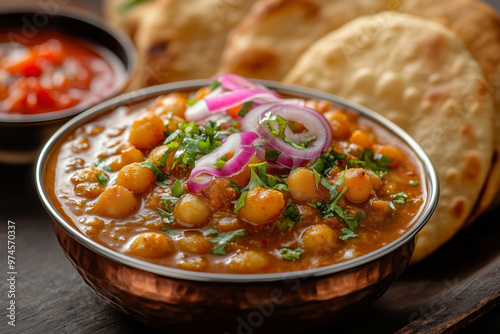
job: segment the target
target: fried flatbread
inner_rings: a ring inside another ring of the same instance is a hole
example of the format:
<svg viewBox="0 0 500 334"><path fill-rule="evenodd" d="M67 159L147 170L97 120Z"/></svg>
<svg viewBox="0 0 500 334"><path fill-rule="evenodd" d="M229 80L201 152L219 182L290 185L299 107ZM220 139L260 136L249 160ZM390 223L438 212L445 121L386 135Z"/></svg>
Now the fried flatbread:
<svg viewBox="0 0 500 334"><path fill-rule="evenodd" d="M467 47L482 67L488 83L488 90L492 93L495 103L495 130L494 135L495 155L491 171L482 193L470 218L469 223L490 206L500 188L500 18L494 9L482 2L473 0L406 0L401 2L400 11L428 18L441 24L451 29Z"/></svg>
<svg viewBox="0 0 500 334"><path fill-rule="evenodd" d="M147 19L149 9L154 6L155 3L162 0L147 0L131 6L126 6L132 2L129 0L104 0L103 5L103 13L108 22L112 25L126 33L129 37L133 39L140 23L143 19Z"/></svg>
<svg viewBox="0 0 500 334"><path fill-rule="evenodd" d="M472 0L372 0L368 1L352 0L344 1L310 0L291 1L283 0L260 0L251 12L231 33L226 44L219 71L236 73L248 77L275 80L281 80L298 58L313 42L351 20L360 16L388 10L395 10L430 19L448 27L468 48L481 65L488 83L487 87L495 99L495 154L489 177L469 221L473 220L489 206L500 188L500 19L495 10L480 1Z"/></svg>
<svg viewBox="0 0 500 334"><path fill-rule="evenodd" d="M402 127L419 142L431 159L438 173L441 189L438 206L430 221L419 234L413 261L421 259L431 253L455 234L466 220L479 196L491 165L493 150L493 99L488 89L481 67L462 43L452 32L441 25L415 16L393 12L386 12L359 18L330 33L313 44L301 57L284 79L287 83L303 85L330 92L365 106L387 117Z"/></svg>
<svg viewBox="0 0 500 334"><path fill-rule="evenodd" d="M242 1L216 0L164 0L156 3L147 17L142 20L135 37L136 44L138 51L138 63L139 72L131 86L134 89L162 83L198 78L207 78L215 74L217 69L227 34L242 18L250 9L254 1L250 0Z"/></svg>
<svg viewBox="0 0 500 334"><path fill-rule="evenodd" d="M329 32L357 17L385 10L387 6L386 1L358 0L298 0L294 1L284 0L259 0L250 14L230 33L223 55L219 72L234 73L247 77L274 80L281 80L292 66L300 54L306 50L312 43Z"/></svg>

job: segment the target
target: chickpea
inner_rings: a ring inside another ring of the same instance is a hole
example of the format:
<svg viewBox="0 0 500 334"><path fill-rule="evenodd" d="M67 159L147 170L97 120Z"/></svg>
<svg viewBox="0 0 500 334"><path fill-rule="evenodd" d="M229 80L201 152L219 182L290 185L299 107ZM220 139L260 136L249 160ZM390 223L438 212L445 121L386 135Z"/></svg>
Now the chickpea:
<svg viewBox="0 0 500 334"><path fill-rule="evenodd" d="M164 257L170 254L174 251L174 243L170 238L163 234L152 232L144 233L140 235L134 239L130 246L129 253L132 255L139 256L151 259L155 259L159 258Z"/></svg>
<svg viewBox="0 0 500 334"><path fill-rule="evenodd" d="M389 207L389 205L387 201L380 200L376 200L371 203L372 208L379 211L384 211L388 209Z"/></svg>
<svg viewBox="0 0 500 334"><path fill-rule="evenodd" d="M155 164L159 164L161 158L164 154L169 149L168 145L161 145L156 147L150 152L148 158L151 159ZM173 159L174 153L175 152L170 152L168 157L167 158L166 162L166 166L163 170L169 171L173 165L174 161Z"/></svg>
<svg viewBox="0 0 500 334"><path fill-rule="evenodd" d="M231 180L237 184L240 188L242 188L247 185L250 179L251 175L251 168L248 166L251 164L255 164L260 162L260 160L256 157L258 156L253 156L250 160L248 164L246 165L242 171L236 174L231 176L230 179Z"/></svg>
<svg viewBox="0 0 500 334"><path fill-rule="evenodd" d="M332 130L333 138L337 140L341 140L349 138L351 133L350 128L350 124L347 116L339 111L328 111L323 114L330 123Z"/></svg>
<svg viewBox="0 0 500 334"><path fill-rule="evenodd" d="M268 258L263 254L259 252L255 251L243 251L230 258L227 264L229 271L235 273L244 274L259 273L267 271L270 267L270 262Z"/></svg>
<svg viewBox="0 0 500 334"><path fill-rule="evenodd" d="M198 196L191 194L186 194L178 201L174 208L173 212L177 222L183 226L192 227L200 227L204 225L207 221L209 217L210 213L210 207Z"/></svg>
<svg viewBox="0 0 500 334"><path fill-rule="evenodd" d="M220 209L222 207L227 207L231 206L231 201L239 199L240 194L238 191L231 187L231 181L225 178L216 178L208 185L202 189L202 193L206 198L210 207L216 210Z"/></svg>
<svg viewBox="0 0 500 334"><path fill-rule="evenodd" d="M98 182L98 177L97 179L96 174L105 174L105 173L95 168L91 167L87 167L77 170L73 175L70 180L75 185L86 182L90 182L93 183Z"/></svg>
<svg viewBox="0 0 500 334"><path fill-rule="evenodd" d="M375 153L377 154L384 155L386 156L392 160L389 166L391 168L397 168L406 158L404 154L397 148L393 146L389 145L376 145L375 149Z"/></svg>
<svg viewBox="0 0 500 334"><path fill-rule="evenodd" d="M179 123L183 123L187 121L186 120L178 116L175 116L175 115L165 120L168 130L173 131L177 130L178 128Z"/></svg>
<svg viewBox="0 0 500 334"><path fill-rule="evenodd" d="M239 216L250 223L257 225L264 224L269 222L280 215L285 205L284 196L280 191L272 189L268 189L260 187L257 187L247 193L244 206L238 211Z"/></svg>
<svg viewBox="0 0 500 334"><path fill-rule="evenodd" d="M202 234L198 232L193 231L189 231L184 233L183 237L178 241L179 248L184 252L195 254L204 254L210 252L212 246L207 237Z"/></svg>
<svg viewBox="0 0 500 334"><path fill-rule="evenodd" d="M128 147L121 151L120 158L110 163L110 167L114 170L118 170L125 166L135 162L141 162L145 160L144 154L139 150L133 147Z"/></svg>
<svg viewBox="0 0 500 334"><path fill-rule="evenodd" d="M379 175L378 175L373 171L369 169L366 169L366 173L368 176L373 189L377 192L381 190L383 185L382 180Z"/></svg>
<svg viewBox="0 0 500 334"><path fill-rule="evenodd" d="M373 139L365 132L361 130L355 130L351 135L349 138L349 142L357 145L363 148L368 149L372 149L373 145Z"/></svg>
<svg viewBox="0 0 500 334"><path fill-rule="evenodd" d="M305 230L301 236L305 251L309 253L329 253L331 252L340 245L340 242L337 235L328 225L324 224L317 224L319 225L314 225Z"/></svg>
<svg viewBox="0 0 500 334"><path fill-rule="evenodd" d="M238 230L244 228L241 222L234 216L229 215L223 212L217 212L213 215L212 222L215 222L217 231L220 232L229 232Z"/></svg>
<svg viewBox="0 0 500 334"><path fill-rule="evenodd" d="M130 130L129 141L134 146L139 149L145 149L150 148L154 146L160 141L165 138L164 134L166 130L166 128L162 120L156 115L152 112L146 112L137 118L133 123Z"/></svg>
<svg viewBox="0 0 500 334"><path fill-rule="evenodd" d="M372 186L370 179L366 172L365 168L351 168L341 172L337 175L337 179L339 179L345 175L345 180L341 185L337 186L337 190L340 194L344 189L346 187L348 187L345 193L345 197L353 203L362 203L370 197Z"/></svg>
<svg viewBox="0 0 500 334"><path fill-rule="evenodd" d="M328 111L332 108L332 106L331 102L324 100L307 100L306 102L306 106L314 109L321 113L324 113Z"/></svg>
<svg viewBox="0 0 500 334"><path fill-rule="evenodd" d="M98 170L92 167L88 167L79 170L71 177L71 181L75 186L74 191L77 196L84 197L88 199L93 199L99 196L105 189L104 185L100 184L96 175L100 174L107 175L102 171Z"/></svg>
<svg viewBox="0 0 500 334"><path fill-rule="evenodd" d="M318 200L328 196L328 192L319 182L316 188L316 181L314 173L312 170L305 168L299 168L290 174L286 180L286 183L293 198L298 201L304 202Z"/></svg>
<svg viewBox="0 0 500 334"><path fill-rule="evenodd" d="M115 183L120 186L122 186L131 191L135 193L142 193L148 190L154 184L155 180L155 176L153 172L147 167L138 163L132 163L122 168L118 174Z"/></svg>
<svg viewBox="0 0 500 334"><path fill-rule="evenodd" d="M208 87L202 87L196 92L194 98L198 100L202 99L206 96L211 92L211 89Z"/></svg>
<svg viewBox="0 0 500 334"><path fill-rule="evenodd" d="M193 257L183 260L182 260L178 263L178 267L185 270L196 271L206 271L209 265L209 263L207 259L203 257Z"/></svg>
<svg viewBox="0 0 500 334"><path fill-rule="evenodd" d="M102 184L93 182L85 182L83 183L77 184L74 188L75 195L89 199L94 199L98 197L105 189L105 188Z"/></svg>
<svg viewBox="0 0 500 334"><path fill-rule="evenodd" d="M121 186L114 186L116 187L107 188L99 197L96 204L93 209L96 213L106 217L113 218L121 218L126 216L130 214L134 211L139 207L139 203L132 192L125 188Z"/></svg>
<svg viewBox="0 0 500 334"><path fill-rule="evenodd" d="M163 116L169 116L170 114L179 117L184 118L184 113L187 107L187 96L183 93L175 92L159 98L156 102L154 108L154 113L158 116L162 117Z"/></svg>

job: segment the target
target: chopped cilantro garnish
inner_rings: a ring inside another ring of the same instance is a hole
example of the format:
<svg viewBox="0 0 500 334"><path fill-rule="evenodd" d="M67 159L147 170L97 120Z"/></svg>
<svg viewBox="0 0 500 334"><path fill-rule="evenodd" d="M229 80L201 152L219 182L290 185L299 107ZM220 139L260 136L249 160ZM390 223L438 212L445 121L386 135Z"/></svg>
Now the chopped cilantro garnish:
<svg viewBox="0 0 500 334"><path fill-rule="evenodd" d="M301 255L304 251L304 250L300 248L295 248L297 249L293 250L289 248L283 248L279 251L282 256L284 260L292 261L299 260Z"/></svg>
<svg viewBox="0 0 500 334"><path fill-rule="evenodd" d="M222 158L217 161L217 162L213 164L216 168L221 169L225 164L227 160L227 158L228 157L224 156Z"/></svg>
<svg viewBox="0 0 500 334"><path fill-rule="evenodd" d="M288 188L283 179L276 176L268 176L266 171L267 169L267 162L261 162L263 163L252 164L248 164L251 169L251 177L249 183L242 190L246 191L251 190L257 187L260 187L287 191ZM254 171L257 170L257 173Z"/></svg>
<svg viewBox="0 0 500 334"><path fill-rule="evenodd" d="M95 168L99 168L103 170L108 172L112 172L112 170L111 166L109 166L108 162L108 158L100 158L98 161L93 164L93 165Z"/></svg>
<svg viewBox="0 0 500 334"><path fill-rule="evenodd" d="M162 220L165 225L161 228L173 235L177 235L177 232L169 226L175 223L175 217L173 214L173 208L180 198L180 197L186 193L186 190L182 188L181 184L177 179L172 186L172 196L165 196L167 195L162 196L162 201L164 209L158 207L156 208L158 212L163 218Z"/></svg>
<svg viewBox="0 0 500 334"><path fill-rule="evenodd" d="M183 168L190 166L194 166L195 162L202 156L210 153L221 145L222 140L237 130L232 128L227 130L221 130L220 126L228 122L231 117L224 117L215 122L211 121L207 122L204 126L195 124L194 122L183 123L179 123L177 130L169 132L163 144L168 144L169 148L165 157L165 163L169 153L174 151L172 169L176 166Z"/></svg>
<svg viewBox="0 0 500 334"><path fill-rule="evenodd" d="M170 227L171 226L165 225L162 228L162 230L166 231L170 234L176 236L174 235L178 235L178 232Z"/></svg>
<svg viewBox="0 0 500 334"><path fill-rule="evenodd" d="M245 204L246 197L247 191L242 191L244 192L241 192L240 196L236 202L235 205L234 213L237 213Z"/></svg>
<svg viewBox="0 0 500 334"><path fill-rule="evenodd" d="M164 207L168 212L172 212L173 208L178 201L179 199L178 197L164 196L162 198L162 202L164 206Z"/></svg>
<svg viewBox="0 0 500 334"><path fill-rule="evenodd" d="M246 101L248 102L244 102L237 115L243 117L251 110L254 104L254 101Z"/></svg>
<svg viewBox="0 0 500 334"><path fill-rule="evenodd" d="M345 172L336 182L334 186L330 184L323 178L321 179L321 183L324 187L328 189L330 194L330 204L319 201L315 203L308 203L308 205L314 207L320 211L325 218L337 216L343 220L349 228L349 229L353 230L357 228L359 224L357 217L352 217L337 204L343 194L347 191L348 187L344 187L341 193L338 193L337 186L342 185L345 179Z"/></svg>
<svg viewBox="0 0 500 334"><path fill-rule="evenodd" d="M174 223L175 222L175 218L173 214L164 210L160 208L157 208L158 213L163 217L163 221L165 224L169 224L169 225Z"/></svg>
<svg viewBox="0 0 500 334"><path fill-rule="evenodd" d="M241 190L239 186L233 181L231 179L231 187L236 190L236 191L241 192Z"/></svg>
<svg viewBox="0 0 500 334"><path fill-rule="evenodd" d="M168 185L162 182L155 181L155 184L160 187L163 188L167 188L168 186Z"/></svg>
<svg viewBox="0 0 500 334"><path fill-rule="evenodd" d="M216 228L214 227L210 228L212 229L203 232L203 233L204 236L208 236L212 234L216 236L218 235L218 232Z"/></svg>
<svg viewBox="0 0 500 334"><path fill-rule="evenodd" d="M210 90L212 91L219 87L221 84L222 83L218 80L215 80L214 83L213 81L209 87Z"/></svg>
<svg viewBox="0 0 500 334"><path fill-rule="evenodd" d="M279 115L275 115L271 112L268 112L264 114L264 116L259 122L259 124L266 124L273 135L282 140L286 143L297 149L302 150L306 148L313 141L317 138L316 136L300 137L300 142L292 141L286 138L285 129L286 131L287 126L290 127L290 123L286 119Z"/></svg>
<svg viewBox="0 0 500 334"><path fill-rule="evenodd" d="M290 230L291 229L295 226L296 222L295 222L290 219L284 219L286 220L282 220L277 223L278 229L281 231L288 229Z"/></svg>
<svg viewBox="0 0 500 334"><path fill-rule="evenodd" d="M380 176L382 172L389 172L389 166L392 161L393 160L384 155L380 155L374 156L374 152L368 149L360 150L358 148L358 159L348 159L348 165L353 166L359 165L366 168L370 169L375 172Z"/></svg>
<svg viewBox="0 0 500 334"><path fill-rule="evenodd" d="M189 106L192 106L198 102L198 100L196 99L187 99L187 101L186 101Z"/></svg>
<svg viewBox="0 0 500 334"><path fill-rule="evenodd" d="M315 185L316 189L319 189L319 183L321 182L321 178L322 178L320 174L314 169L312 170L315 178Z"/></svg>
<svg viewBox="0 0 500 334"><path fill-rule="evenodd" d="M259 121L259 124L266 124L273 135L283 140L286 138L285 130L288 124L288 122L286 119L279 115L275 115L271 112L266 112L268 113L265 113L263 118ZM277 128L276 130L275 126L276 124Z"/></svg>
<svg viewBox="0 0 500 334"><path fill-rule="evenodd" d="M280 151L276 150L265 150L265 160L268 161L277 161L281 153Z"/></svg>
<svg viewBox="0 0 500 334"><path fill-rule="evenodd" d="M287 218L276 223L280 231L282 231L286 229L290 229L294 227L296 223L303 220L300 214L291 203L288 203L283 212L283 215Z"/></svg>
<svg viewBox="0 0 500 334"><path fill-rule="evenodd" d="M396 208L394 204L390 201L387 201L388 204L391 209L396 210Z"/></svg>
<svg viewBox="0 0 500 334"><path fill-rule="evenodd" d="M350 217L343 209L336 205L334 209L336 214L346 223L349 228L349 229L354 230L358 228L359 224L358 220L355 218Z"/></svg>
<svg viewBox="0 0 500 334"><path fill-rule="evenodd" d="M308 137L303 137L302 136L301 141L305 146L307 148L309 144L317 138L316 136L306 136Z"/></svg>
<svg viewBox="0 0 500 334"><path fill-rule="evenodd" d="M399 192L399 193L391 195L392 198L396 198L393 201L394 203L403 204L407 201L405 200L408 196L407 194L403 192Z"/></svg>
<svg viewBox="0 0 500 334"><path fill-rule="evenodd" d="M108 184L109 180L108 176L102 173L98 173L100 174L96 174L96 176L100 184L103 184L101 185L106 186Z"/></svg>
<svg viewBox="0 0 500 334"><path fill-rule="evenodd" d="M164 181L167 177L167 176L151 159L144 160L141 164L149 168L153 172L156 177L158 182L160 182Z"/></svg>
<svg viewBox="0 0 500 334"><path fill-rule="evenodd" d="M340 153L336 154L332 154L328 152L322 152L319 156L315 162L310 168L317 173L323 178L332 168L332 167L337 166L337 161L342 160L346 158L346 154Z"/></svg>
<svg viewBox="0 0 500 334"><path fill-rule="evenodd" d="M302 220L302 218L300 214L295 208L292 203L288 203L283 212L283 215L291 220L295 222L298 222Z"/></svg>
<svg viewBox="0 0 500 334"><path fill-rule="evenodd" d="M350 229L348 228L343 228L342 231L343 235L339 236L339 239L342 240L346 240L353 237L355 237L359 236Z"/></svg>
<svg viewBox="0 0 500 334"><path fill-rule="evenodd" d="M176 179L172 186L172 195L179 198L180 197L186 193L186 190L183 188L182 187L179 180L177 179Z"/></svg>
<svg viewBox="0 0 500 334"><path fill-rule="evenodd" d="M419 180L411 180L410 179L409 184L415 186L419 184Z"/></svg>
<svg viewBox="0 0 500 334"><path fill-rule="evenodd" d="M209 241L216 244L212 251L212 254L220 255L224 255L226 254L226 250L225 249L228 244L232 242L238 237L243 237L247 235L247 231L243 229L242 230L234 231L235 232L222 233L218 234L213 238Z"/></svg>

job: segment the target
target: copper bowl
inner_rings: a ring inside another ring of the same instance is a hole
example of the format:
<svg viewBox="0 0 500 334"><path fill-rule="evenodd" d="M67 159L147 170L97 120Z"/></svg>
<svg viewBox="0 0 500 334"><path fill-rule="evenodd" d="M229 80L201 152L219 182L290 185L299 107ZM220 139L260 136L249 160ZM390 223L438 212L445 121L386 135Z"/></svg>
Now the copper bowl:
<svg viewBox="0 0 500 334"><path fill-rule="evenodd" d="M117 76L115 86L104 94L100 102L115 96L123 92L127 86L135 69L136 56L134 46L128 37L120 32L108 26L99 18L93 15L74 10L48 9L42 6L29 6L16 9L0 9L1 30L12 28L20 29L23 34L20 38L30 38L43 29L52 29L88 42L113 59L113 65ZM90 107L82 103L71 108L45 113L25 115L15 114L0 114L0 163L11 164L29 164L35 162L43 146L55 131L75 115Z"/></svg>
<svg viewBox="0 0 500 334"><path fill-rule="evenodd" d="M44 148L39 158L36 170L37 189L42 202L54 222L54 228L58 239L66 255L86 283L100 296L114 307L151 326L173 333L191 332L195 330L219 332L294 332L310 329L338 319L352 313L381 296L407 265L414 251L415 237L432 215L438 199L438 183L436 174L430 161L423 151L411 137L398 127L374 112L331 95L313 90L266 81L259 82L283 94L306 98L324 99L353 110L376 122L397 136L410 147L420 162L427 193L427 199L415 223L407 233L391 243L369 254L341 263L309 270L284 273L242 275L193 272L156 265L130 257L107 248L86 237L54 207L45 189L47 161L53 150L71 131L93 118L121 106L153 98L159 95L175 91L191 91L207 85L208 81L196 80L150 87L115 98L91 108L62 127L50 140Z"/></svg>

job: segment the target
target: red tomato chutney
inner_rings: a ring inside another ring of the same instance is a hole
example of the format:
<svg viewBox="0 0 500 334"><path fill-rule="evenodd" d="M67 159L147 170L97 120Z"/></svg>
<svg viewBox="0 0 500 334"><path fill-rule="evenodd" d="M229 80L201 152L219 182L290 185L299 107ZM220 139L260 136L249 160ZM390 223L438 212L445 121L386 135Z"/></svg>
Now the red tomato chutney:
<svg viewBox="0 0 500 334"><path fill-rule="evenodd" d="M145 102L118 108L79 127L62 142L49 161L47 189L58 210L84 234L93 240L118 252L161 265L195 271L243 274L298 271L329 265L364 255L388 244L404 234L418 218L426 198L425 181L421 179L421 167L415 156L406 145L392 134L372 121L326 101L308 100L304 104L326 120L332 136L322 153L313 159L295 160L297 167L287 168L278 164L275 150L268 149L263 156L257 152L263 144L259 133L241 132L251 112L233 117L224 112L207 123L186 121L188 108L204 99L211 89L204 88L191 94L173 93ZM240 158L244 161L240 169L226 175L225 167ZM289 124L296 131L304 132L304 124ZM199 180L192 175L202 167ZM245 133L256 139L250 145ZM251 154L245 159L241 158L246 150ZM224 150L232 145L240 148ZM276 139L281 135L276 129Z"/></svg>
<svg viewBox="0 0 500 334"><path fill-rule="evenodd" d="M5 31L0 30L0 113L35 114L67 109L83 103L90 105L97 103L112 89L115 83L116 74L110 62L104 59L94 46L82 40L64 35L56 31L50 30L40 30L34 37L27 39L17 37L15 41L9 40L9 36L22 34L13 34L13 30Z"/></svg>

